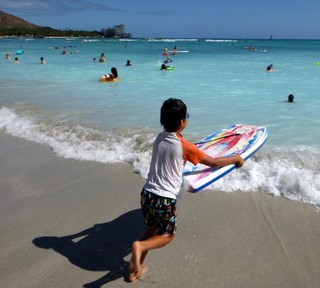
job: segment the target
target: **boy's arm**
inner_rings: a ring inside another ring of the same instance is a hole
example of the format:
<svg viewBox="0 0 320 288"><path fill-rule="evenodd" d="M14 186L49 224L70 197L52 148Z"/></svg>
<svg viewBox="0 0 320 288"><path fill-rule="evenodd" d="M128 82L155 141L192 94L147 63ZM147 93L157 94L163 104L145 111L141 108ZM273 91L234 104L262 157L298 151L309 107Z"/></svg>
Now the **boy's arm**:
<svg viewBox="0 0 320 288"><path fill-rule="evenodd" d="M211 156L207 155L199 162L202 164L209 166L213 168L217 168L228 165L233 164L235 164L237 167L238 168L242 167L244 163L244 160L238 155L236 155L228 157L225 158L225 157L212 158Z"/></svg>

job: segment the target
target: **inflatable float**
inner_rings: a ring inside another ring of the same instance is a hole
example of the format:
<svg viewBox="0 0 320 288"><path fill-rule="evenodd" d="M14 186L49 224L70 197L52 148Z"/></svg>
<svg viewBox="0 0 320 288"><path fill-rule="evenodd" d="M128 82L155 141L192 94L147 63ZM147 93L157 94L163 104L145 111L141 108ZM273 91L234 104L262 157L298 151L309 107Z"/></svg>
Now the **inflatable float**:
<svg viewBox="0 0 320 288"><path fill-rule="evenodd" d="M161 64L166 66L166 68L164 69L162 67L161 65L160 70L170 70L174 70L174 65L169 65Z"/></svg>
<svg viewBox="0 0 320 288"><path fill-rule="evenodd" d="M101 82L116 82L120 81L120 78L119 77L111 79L107 78L106 78L102 76L99 80Z"/></svg>

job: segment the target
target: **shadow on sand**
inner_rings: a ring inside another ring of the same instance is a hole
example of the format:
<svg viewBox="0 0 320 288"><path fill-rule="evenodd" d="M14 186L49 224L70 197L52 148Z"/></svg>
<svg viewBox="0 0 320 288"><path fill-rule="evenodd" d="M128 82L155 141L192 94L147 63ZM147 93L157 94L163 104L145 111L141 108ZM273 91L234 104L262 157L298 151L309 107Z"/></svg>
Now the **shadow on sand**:
<svg viewBox="0 0 320 288"><path fill-rule="evenodd" d="M83 287L96 288L122 277L127 281L128 267L128 262L123 259L131 252L131 243L143 234L142 216L140 208L128 212L122 215L110 222L95 225L78 233L61 237L47 236L37 238L33 240L33 244L39 248L48 249L52 249L64 256L73 264L83 269L91 271L109 271L106 275L92 282L84 284Z"/></svg>

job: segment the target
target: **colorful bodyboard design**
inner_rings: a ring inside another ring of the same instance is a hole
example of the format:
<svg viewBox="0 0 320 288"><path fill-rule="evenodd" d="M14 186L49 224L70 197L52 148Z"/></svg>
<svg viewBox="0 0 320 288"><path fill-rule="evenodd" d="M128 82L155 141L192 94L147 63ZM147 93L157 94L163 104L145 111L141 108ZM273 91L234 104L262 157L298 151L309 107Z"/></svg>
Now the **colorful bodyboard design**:
<svg viewBox="0 0 320 288"><path fill-rule="evenodd" d="M268 135L268 128L241 124L235 124L220 130L208 136L197 143L194 144L201 150L212 157L226 157L238 154L245 160L249 158L262 147L266 140ZM230 165L215 169L202 164L194 165L189 162L187 162L184 169L183 176L184 187L191 192L197 192L224 176L236 168L235 165Z"/></svg>

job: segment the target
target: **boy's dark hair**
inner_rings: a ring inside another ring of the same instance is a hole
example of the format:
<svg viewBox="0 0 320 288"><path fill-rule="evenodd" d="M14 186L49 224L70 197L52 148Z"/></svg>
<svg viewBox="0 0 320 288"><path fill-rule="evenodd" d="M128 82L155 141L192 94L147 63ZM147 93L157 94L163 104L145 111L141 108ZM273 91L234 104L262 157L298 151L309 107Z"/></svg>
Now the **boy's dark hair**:
<svg viewBox="0 0 320 288"><path fill-rule="evenodd" d="M181 120L186 119L187 109L187 107L182 100L173 98L169 98L168 100L164 101L164 102L161 108L160 121L161 124L167 132L175 132L177 131L180 124Z"/></svg>

